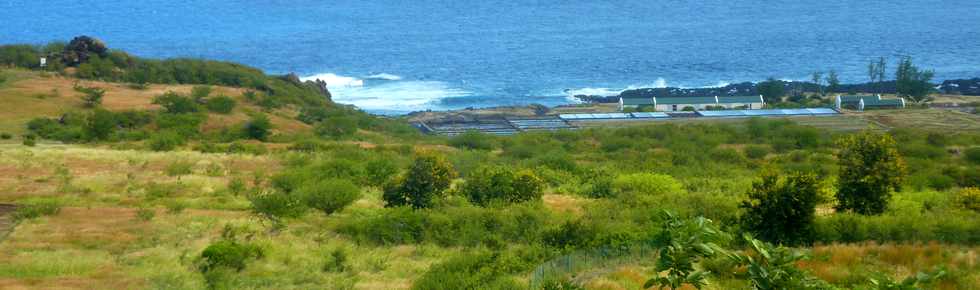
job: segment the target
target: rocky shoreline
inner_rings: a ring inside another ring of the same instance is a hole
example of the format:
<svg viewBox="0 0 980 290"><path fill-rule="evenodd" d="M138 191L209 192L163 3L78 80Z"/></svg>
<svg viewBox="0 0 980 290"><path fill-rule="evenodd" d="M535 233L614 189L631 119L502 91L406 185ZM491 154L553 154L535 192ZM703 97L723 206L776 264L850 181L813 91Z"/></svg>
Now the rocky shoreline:
<svg viewBox="0 0 980 290"><path fill-rule="evenodd" d="M748 82L742 82L721 87L699 88L678 88L674 87L660 88L646 88L627 90L616 96L577 95L573 96L585 103L617 103L620 97L633 98L660 97L724 96L758 95L758 83ZM947 94L973 96L980 96L980 77L970 79L963 79L947 80L935 85L938 92L942 94ZM889 81L884 83L842 84L834 91L841 94L871 94L875 93L894 94L896 90L895 81ZM809 82L791 81L780 81L788 93L797 92L811 92L818 89L818 85ZM827 89L827 85L820 88Z"/></svg>

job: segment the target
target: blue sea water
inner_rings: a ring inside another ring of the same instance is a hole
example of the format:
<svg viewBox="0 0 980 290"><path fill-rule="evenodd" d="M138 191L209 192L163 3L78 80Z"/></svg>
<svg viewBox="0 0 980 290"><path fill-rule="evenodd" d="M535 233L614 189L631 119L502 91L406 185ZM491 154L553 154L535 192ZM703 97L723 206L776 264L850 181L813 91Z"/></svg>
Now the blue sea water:
<svg viewBox="0 0 980 290"><path fill-rule="evenodd" d="M845 82L864 82L867 60L884 55L893 61L901 55L912 55L918 65L936 70L937 80L980 76L980 0L887 1L682 0L626 0L610 1L556 0L413 1L385 0L286 1L268 0L152 0L132 1L0 0L0 43L43 43L84 34L99 37L111 46L145 57L195 57L233 61L255 66L273 73L295 72L305 77L326 79L338 102L351 103L375 113L402 113L415 110L435 110L535 103L554 105L574 102L570 94L613 95L626 88L671 86L698 87L775 78L803 80L813 71L837 69Z"/></svg>

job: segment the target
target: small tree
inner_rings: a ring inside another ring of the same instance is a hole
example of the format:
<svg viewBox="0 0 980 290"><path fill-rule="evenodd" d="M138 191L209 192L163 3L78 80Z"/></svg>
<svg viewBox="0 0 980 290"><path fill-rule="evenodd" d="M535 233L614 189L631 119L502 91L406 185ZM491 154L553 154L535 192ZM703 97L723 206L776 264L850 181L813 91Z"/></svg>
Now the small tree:
<svg viewBox="0 0 980 290"><path fill-rule="evenodd" d="M838 74L835 70L830 70L827 75L826 77L827 87L827 92L831 93L832 94L838 92L840 89L840 82Z"/></svg>
<svg viewBox="0 0 980 290"><path fill-rule="evenodd" d="M660 289L679 289L686 284L698 289L707 285L707 277L710 273L704 270L698 270L695 266L704 258L725 252L715 243L724 240L725 234L716 228L711 220L701 217L691 220L682 220L677 218L669 212L664 212L665 221L663 229L657 238L657 242L661 247L655 269L656 273L666 273L663 275L659 274L655 277L648 280L644 285L644 289L656 286Z"/></svg>
<svg viewBox="0 0 980 290"><path fill-rule="evenodd" d="M484 206L496 201L502 201L515 203L541 199L541 192L544 186L543 181L531 172L529 171L514 172L508 168L500 167L489 167L479 169L467 179L462 191L472 202Z"/></svg>
<svg viewBox="0 0 980 290"><path fill-rule="evenodd" d="M152 103L163 107L166 113L173 114L195 113L200 111L199 105L190 98L172 91L168 91L162 95L158 96L153 99Z"/></svg>
<svg viewBox="0 0 980 290"><path fill-rule="evenodd" d="M811 79L812 83L816 86L816 92L820 95L824 95L824 92L822 83L824 79L823 78L823 73L824 72L816 71L811 74Z"/></svg>
<svg viewBox="0 0 980 290"><path fill-rule="evenodd" d="M220 95L215 97L207 99L205 102L207 108L210 112L222 114L229 114L234 109L237 104L236 100L226 96Z"/></svg>
<svg viewBox="0 0 980 290"><path fill-rule="evenodd" d="M789 248L774 245L757 240L748 235L743 235L744 239L750 247L753 254L747 254L743 252L733 252L726 254L737 265L746 267L746 273L753 289L766 290L797 289L835 289L823 281L815 278L797 268L796 263L808 258L804 252Z"/></svg>
<svg viewBox="0 0 980 290"><path fill-rule="evenodd" d="M748 194L749 200L743 201L740 206L746 210L742 218L742 224L748 230L758 235L764 240L781 244L799 244L808 243L812 237L815 207L819 199L819 184L816 177L811 174L796 173L784 178L773 172L767 172L762 175L761 179L753 183L752 188Z"/></svg>
<svg viewBox="0 0 980 290"><path fill-rule="evenodd" d="M407 175L391 182L385 186L383 196L386 206L390 207L408 205L414 208L426 208L431 206L435 198L441 196L449 187L452 181L458 175L451 165L443 156L430 153L422 153L417 155Z"/></svg>
<svg viewBox="0 0 980 290"><path fill-rule="evenodd" d="M765 82L760 82L757 86L758 93L762 95L764 99L767 103L776 103L781 102L783 97L785 94L785 87L783 82L770 77Z"/></svg>
<svg viewBox="0 0 980 290"><path fill-rule="evenodd" d="M250 121L246 123L244 130L247 137L256 140L265 141L269 134L269 131L272 127L272 125L268 118L263 114L257 114L252 117Z"/></svg>
<svg viewBox="0 0 980 290"><path fill-rule="evenodd" d="M900 96L907 97L916 103L920 103L929 100L928 95L933 89L933 86L930 82L935 73L930 70L921 70L912 63L912 57L905 57L900 61L896 71L896 88L897 92Z"/></svg>
<svg viewBox="0 0 980 290"><path fill-rule="evenodd" d="M350 181L338 179L329 179L325 180L311 182L299 188L297 192L303 199L308 207L319 210L326 215L332 214L341 210L360 198L360 189Z"/></svg>
<svg viewBox="0 0 980 290"><path fill-rule="evenodd" d="M96 87L84 87L76 85L73 90L83 94L81 98L83 102L83 106L87 108L92 108L100 106L106 91L104 89Z"/></svg>
<svg viewBox="0 0 980 290"><path fill-rule="evenodd" d="M839 149L837 156L839 165L838 190L836 196L838 201L837 210L852 210L861 214L879 214L885 211L892 191L899 189L906 174L906 166L897 149L894 139L889 135L870 132L862 133L845 137L838 142Z"/></svg>
<svg viewBox="0 0 980 290"><path fill-rule="evenodd" d="M85 124L83 128L87 139L92 140L107 140L117 126L117 119L115 114L109 111L102 109L96 109L92 114L88 116Z"/></svg>
<svg viewBox="0 0 980 290"><path fill-rule="evenodd" d="M192 99L199 104L204 104L206 98L210 95L212 91L212 87L205 85L200 86L196 86L192 88L191 95Z"/></svg>

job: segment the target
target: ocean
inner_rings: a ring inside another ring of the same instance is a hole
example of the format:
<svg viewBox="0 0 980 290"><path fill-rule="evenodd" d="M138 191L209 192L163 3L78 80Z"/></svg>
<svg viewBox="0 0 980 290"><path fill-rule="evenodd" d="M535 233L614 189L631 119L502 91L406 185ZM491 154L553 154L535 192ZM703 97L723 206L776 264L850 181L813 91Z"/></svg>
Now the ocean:
<svg viewBox="0 0 980 290"><path fill-rule="evenodd" d="M837 70L844 82L864 82L867 60L883 56L890 59L890 71L900 56L912 56L919 66L936 70L936 80L980 77L980 0L895 1L873 0L858 1L706 0L699 1L655 0L586 1L577 0L441 1L360 0L356 1L154 0L128 1L0 0L0 43L43 43L85 35L97 36L111 46L146 58L191 57L233 61L261 68L271 73L294 72L308 79L319 78L326 80L337 102L353 104L376 114L400 114L412 111L531 104L559 105L577 102L572 94L615 95L624 89L647 87L701 87L767 79L806 80L812 71Z"/></svg>

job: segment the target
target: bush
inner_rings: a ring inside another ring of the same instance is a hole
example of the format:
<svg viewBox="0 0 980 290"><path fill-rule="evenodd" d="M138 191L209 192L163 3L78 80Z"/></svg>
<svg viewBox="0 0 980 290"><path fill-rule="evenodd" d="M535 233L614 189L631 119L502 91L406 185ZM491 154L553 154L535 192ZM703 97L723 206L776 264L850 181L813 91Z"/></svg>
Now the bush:
<svg viewBox="0 0 980 290"><path fill-rule="evenodd" d="M751 159L763 159L768 155L770 151L768 147L760 145L749 145L744 147L744 152L747 157Z"/></svg>
<svg viewBox="0 0 980 290"><path fill-rule="evenodd" d="M365 166L365 174L370 185L377 185L379 187L389 181L391 177L397 175L398 171L398 168L392 160L387 158L377 158L368 162Z"/></svg>
<svg viewBox="0 0 980 290"><path fill-rule="evenodd" d="M269 135L269 131L272 127L272 125L268 118L262 114L257 114L252 116L251 120L247 122L244 128L245 135L249 138L261 141L265 141Z"/></svg>
<svg viewBox="0 0 980 290"><path fill-rule="evenodd" d="M259 259L263 257L263 250L257 246L249 244L245 244L226 240L222 240L208 246L201 254L201 261L200 268L201 272L208 272L222 267L232 269L236 271L241 271L247 266L247 262L252 259Z"/></svg>
<svg viewBox="0 0 980 290"><path fill-rule="evenodd" d="M291 194L273 192L271 193L261 193L248 197L251 204L251 211L255 214L268 220L276 224L281 224L282 219L287 218L296 218L300 217L306 213L307 208L302 200Z"/></svg>
<svg viewBox="0 0 980 290"><path fill-rule="evenodd" d="M310 181L304 186L297 189L298 194L303 198L306 205L311 208L319 210L326 215L332 214L341 210L355 201L360 198L361 193L359 188L351 182L347 180L337 179L326 179L328 180Z"/></svg>
<svg viewBox="0 0 980 290"><path fill-rule="evenodd" d="M412 289L422 290L427 289L525 289L508 276L509 272L498 264L500 253L476 252L459 255L439 264L434 265L413 284Z"/></svg>
<svg viewBox="0 0 980 290"><path fill-rule="evenodd" d="M0 133L0 140L8 140L13 138L12 134L4 132L5 133Z"/></svg>
<svg viewBox="0 0 980 290"><path fill-rule="evenodd" d="M88 116L85 126L83 128L87 140L107 140L117 126L116 115L109 111L101 109L97 109Z"/></svg>
<svg viewBox="0 0 980 290"><path fill-rule="evenodd" d="M163 107L165 112L169 114L180 114L195 113L200 111L199 106L193 99L172 91L168 91L162 95L157 96L153 99L152 103Z"/></svg>
<svg viewBox="0 0 980 290"><path fill-rule="evenodd" d="M179 146L183 145L185 141L182 136L173 131L163 131L157 133L150 138L149 143L149 148L154 151L170 151L174 149Z"/></svg>
<svg viewBox="0 0 980 290"><path fill-rule="evenodd" d="M37 218L43 216L49 216L58 214L62 207L61 203L55 200L45 200L32 203L24 204L18 206L12 215L13 220L17 221L22 220L27 220Z"/></svg>
<svg viewBox="0 0 980 290"><path fill-rule="evenodd" d="M971 187L969 188L963 188L957 193L956 200L960 206L966 209L975 211L980 212L980 188Z"/></svg>
<svg viewBox="0 0 980 290"><path fill-rule="evenodd" d="M384 188L383 198L387 207L407 205L417 208L426 208L432 205L435 198L442 196L443 192L448 189L452 181L457 175L451 164L442 156L429 153L418 154L406 176L390 183Z"/></svg>
<svg viewBox="0 0 980 290"><path fill-rule="evenodd" d="M36 135L32 134L27 134L23 136L23 139L22 144L29 147L34 147L36 144Z"/></svg>
<svg viewBox="0 0 980 290"><path fill-rule="evenodd" d="M890 198L891 192L899 188L906 174L906 167L904 161L898 152L895 141L888 135L865 132L860 134L847 136L839 141L838 146L840 150L837 154L838 162L840 167L838 179L837 210L852 210L861 214L879 214L884 212Z"/></svg>
<svg viewBox="0 0 980 290"><path fill-rule="evenodd" d="M165 172L167 176L174 177L178 177L180 176L192 174L195 163L188 161L177 160L171 163L165 168Z"/></svg>
<svg viewBox="0 0 980 290"><path fill-rule="evenodd" d="M485 206L495 202L504 202L515 203L536 200L540 200L544 183L532 172L526 170L518 172L515 172L508 168L502 167L486 167L478 170L467 179L462 191L470 200L476 204Z"/></svg>
<svg viewBox="0 0 980 290"><path fill-rule="evenodd" d="M638 173L634 174L622 175L613 180L612 187L616 194L622 197L633 197L657 195L671 193L685 192L681 183L672 177L668 175L649 173Z"/></svg>
<svg viewBox="0 0 980 290"><path fill-rule="evenodd" d="M980 147L974 147L967 149L964 151L964 155L965 159L975 164L980 164Z"/></svg>
<svg viewBox="0 0 980 290"><path fill-rule="evenodd" d="M754 182L748 194L749 199L741 203L740 207L746 211L742 218L742 225L748 230L756 234L762 239L773 243L793 245L806 244L811 241L815 216L815 207L819 200L820 187L816 177L811 174L794 174L784 177L774 173L764 173L758 181Z"/></svg>
<svg viewBox="0 0 980 290"><path fill-rule="evenodd" d="M191 97L195 102L202 103L204 99L208 97L211 93L212 91L212 87L206 85L203 85L199 86L194 86L191 91Z"/></svg>
<svg viewBox="0 0 980 290"><path fill-rule="evenodd" d="M332 116L321 121L313 128L316 134L323 137L332 137L337 138L350 136L356 133L358 128L357 120L355 118L348 116Z"/></svg>
<svg viewBox="0 0 980 290"><path fill-rule="evenodd" d="M342 248L338 248L330 252L330 253L326 258L322 269L325 272L344 272L351 268L350 267L347 253Z"/></svg>
<svg viewBox="0 0 980 290"><path fill-rule="evenodd" d="M458 148L481 150L491 150L495 148L493 137L476 131L467 131L449 139L449 145Z"/></svg>
<svg viewBox="0 0 980 290"><path fill-rule="evenodd" d="M103 98L106 92L104 89L96 87L83 87L76 84L74 90L78 92L83 94L82 99L84 106L88 108L92 108L100 106Z"/></svg>
<svg viewBox="0 0 980 290"><path fill-rule="evenodd" d="M222 95L207 99L206 104L207 109L211 112L223 114L230 114L237 104L235 100L229 97Z"/></svg>
<svg viewBox="0 0 980 290"><path fill-rule="evenodd" d="M150 221L155 217L156 213L156 212L153 208L141 207L137 209L136 213L136 217L140 220L146 222Z"/></svg>

